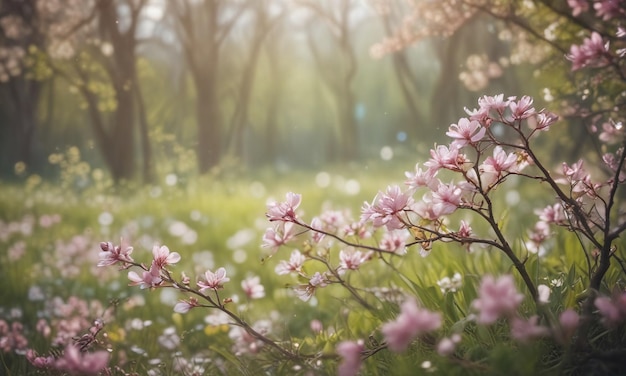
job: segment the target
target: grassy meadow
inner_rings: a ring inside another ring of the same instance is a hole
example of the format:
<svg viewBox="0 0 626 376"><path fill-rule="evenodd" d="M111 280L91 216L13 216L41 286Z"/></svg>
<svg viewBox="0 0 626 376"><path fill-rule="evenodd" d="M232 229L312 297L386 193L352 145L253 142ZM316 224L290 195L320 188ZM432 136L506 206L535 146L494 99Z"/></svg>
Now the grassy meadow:
<svg viewBox="0 0 626 376"><path fill-rule="evenodd" d="M307 303L297 298L287 286L298 282L294 277L273 272L279 260L289 259L289 250L282 249L272 257L260 244L265 229L271 225L264 216L267 199L282 200L287 191L302 193L302 217L308 221L325 209L350 210L353 219L358 219L361 205L389 184L404 182L404 171L413 169L413 162L393 161L333 168L323 171L295 171L281 174L258 170L247 174L197 177L162 176L157 184L145 187L112 188L108 183L92 179L78 188L76 176L67 176L56 184L30 179L20 182L0 185L0 318L10 326L18 322L22 327L13 329L13 345L0 348L0 375L37 374L23 354L28 347L44 354L59 347L69 337L83 334L97 317L106 321L97 346L110 350L112 372L157 375L188 374L275 374L335 374L337 362L331 355L309 362L278 360L257 355L260 348L238 348L239 339L222 315L210 310L195 309L184 315L173 312L173 305L187 297L171 289L142 290L128 284L127 271L111 267L96 267L101 240L119 244L120 238L134 247L134 261L150 263L153 244L164 244L183 257L171 270L177 279L184 270L194 284L205 271L225 267L230 281L219 295L232 298L232 308L246 321L267 329L270 337L285 346L309 353L331 354L339 339L366 338L380 342L379 325L397 315L397 306L384 303L376 313L362 308L338 285L322 289ZM500 252L473 245L469 252L455 244L437 244L426 258L410 247L404 256L392 260L393 267L377 259L346 277L350 283L368 294L393 294L398 288L414 293L424 306L445 312L444 332L456 331L460 325L473 334L463 345L467 358L450 363L418 343L409 355L396 355L384 350L365 360L363 375L407 374L481 374L486 370L464 364L465 359L479 365L482 359L492 361L494 374L514 366L516 374L533 374L535 365L529 358L550 364L551 351L559 351L541 342L528 346L498 340L499 327L481 328L465 323L481 275L514 272ZM588 264L574 235L565 232L555 235L545 256L538 257L523 250L525 237L537 219L532 210L548 204L538 186L517 185L513 180L496 193L499 220L520 255L525 255L536 283L552 287L551 309L557 312L575 305L586 283ZM265 289L265 298L249 300L241 289L241 280L257 275ZM442 294L437 281L460 272L464 282L457 292ZM619 277L614 271L605 278L611 287ZM321 323L322 329L311 330L311 322ZM480 223L474 222L474 229L480 233ZM623 253L623 241L618 250Z"/></svg>

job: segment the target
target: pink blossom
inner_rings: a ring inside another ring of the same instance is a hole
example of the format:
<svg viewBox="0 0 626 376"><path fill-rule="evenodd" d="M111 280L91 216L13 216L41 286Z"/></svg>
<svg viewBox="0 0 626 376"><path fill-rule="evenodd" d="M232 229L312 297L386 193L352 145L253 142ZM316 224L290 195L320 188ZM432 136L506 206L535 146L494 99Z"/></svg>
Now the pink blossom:
<svg viewBox="0 0 626 376"><path fill-rule="evenodd" d="M379 246L382 250L393 253L399 253L405 251L405 246L408 235L407 231L389 231L384 233L382 238L380 241Z"/></svg>
<svg viewBox="0 0 626 376"><path fill-rule="evenodd" d="M554 224L561 225L566 223L567 219L564 212L562 204L556 203L557 204L547 206L543 209L539 210L535 210L535 214L538 215L540 220L550 224Z"/></svg>
<svg viewBox="0 0 626 376"><path fill-rule="evenodd" d="M518 158L516 154L514 153L507 154L500 146L496 146L493 151L493 156L487 157L485 161L479 166L479 170L482 188L487 189L491 188L497 184L501 178L505 176L505 174L517 172L519 171L517 164Z"/></svg>
<svg viewBox="0 0 626 376"><path fill-rule="evenodd" d="M241 286L244 292L249 299L257 299L265 297L265 291L264 286L260 283L260 279L257 275L252 277L248 277L241 282Z"/></svg>
<svg viewBox="0 0 626 376"><path fill-rule="evenodd" d="M474 121L478 121L481 125L487 128L491 125L492 119L490 118L489 109L487 108L480 107L477 109L470 110L467 108L463 108L468 115L470 120Z"/></svg>
<svg viewBox="0 0 626 376"><path fill-rule="evenodd" d="M604 142L608 144L614 144L622 142L624 138L624 128L622 122L617 122L609 121L611 122L606 122L602 124L602 131L598 137L600 141Z"/></svg>
<svg viewBox="0 0 626 376"><path fill-rule="evenodd" d="M420 168L419 164L416 164L415 169L415 173L409 172L404 172L407 179L405 183L411 191L421 187L427 187L432 189L438 186L441 183L435 177L438 172L434 169L429 168L424 171Z"/></svg>
<svg viewBox="0 0 626 376"><path fill-rule="evenodd" d="M302 270L303 263L307 260L306 256L302 255L300 251L296 249L292 251L289 261L281 260L275 268L275 272L280 275L288 274L292 272L300 273Z"/></svg>
<svg viewBox="0 0 626 376"><path fill-rule="evenodd" d="M372 234L369 228L366 223L360 221L358 222L352 222L347 224L343 227L343 231L346 236L355 236L361 239L365 239L370 238Z"/></svg>
<svg viewBox="0 0 626 376"><path fill-rule="evenodd" d="M323 324L320 320L316 319L312 319L310 323L310 328L313 333L318 334L322 332L323 330Z"/></svg>
<svg viewBox="0 0 626 376"><path fill-rule="evenodd" d="M404 228L404 224L399 216L413 203L413 198L408 194L403 193L397 185L388 187L385 193L379 192L376 196L371 204L365 202L362 210L361 221L372 221L373 227L379 227L386 226L388 230L399 229Z"/></svg>
<svg viewBox="0 0 626 376"><path fill-rule="evenodd" d="M536 254L540 257L544 257L546 250L543 244L550 236L550 232L549 223L542 221L538 221L532 231L529 232L529 240L525 244L527 250L531 253Z"/></svg>
<svg viewBox="0 0 626 376"><path fill-rule="evenodd" d="M533 98L529 96L522 96L522 98L517 101L513 100L509 101L509 108L511 111L511 116L516 120L526 119L536 114L535 108L532 106L533 102Z"/></svg>
<svg viewBox="0 0 626 376"><path fill-rule="evenodd" d="M198 301L195 297L190 297L189 300L185 301L181 301L177 303L174 307L174 312L180 313L184 313L183 314L188 312L193 308L198 306Z"/></svg>
<svg viewBox="0 0 626 376"><path fill-rule="evenodd" d="M440 205L436 205L433 199L433 192L428 192L423 195L422 199L416 202L412 207L412 209L417 215L426 220L433 221L437 220L442 214L438 211L443 207Z"/></svg>
<svg viewBox="0 0 626 376"><path fill-rule="evenodd" d="M295 234L295 227L294 223L288 222L279 222L275 227L267 229L263 236L262 242L262 247L266 248L270 248L273 252L277 251L279 247L286 244L294 238Z"/></svg>
<svg viewBox="0 0 626 376"><path fill-rule="evenodd" d="M548 130L551 125L555 123L558 119L558 115L546 110L541 110L536 116L536 120L535 129L540 130Z"/></svg>
<svg viewBox="0 0 626 376"><path fill-rule="evenodd" d="M460 228L459 229L456 234L459 238L469 238L471 237L473 232L471 227L468 222L464 221L466 220L461 220Z"/></svg>
<svg viewBox="0 0 626 376"><path fill-rule="evenodd" d="M271 222L276 220L283 221L292 221L296 220L297 216L295 211L301 203L301 195L289 191L286 195L286 201L282 202L274 202L268 203L267 207L267 211L266 215Z"/></svg>
<svg viewBox="0 0 626 376"><path fill-rule="evenodd" d="M463 194L463 190L453 183L447 184L440 184L436 191L432 193L432 200L434 207L434 211L437 212L439 216L447 215L453 213L461 204L461 199Z"/></svg>
<svg viewBox="0 0 626 376"><path fill-rule="evenodd" d="M483 139L486 133L486 128L482 127L478 121L465 118L460 118L457 124L451 124L446 135L454 139L453 143L457 146L460 147L470 144L474 144Z"/></svg>
<svg viewBox="0 0 626 376"><path fill-rule="evenodd" d="M526 320L518 317L514 317L511 322L511 336L515 339L521 342L526 343L534 339L537 339L545 336L549 334L549 329L545 327L538 324L539 316L535 315Z"/></svg>
<svg viewBox="0 0 626 376"><path fill-rule="evenodd" d="M441 340L437 345L437 353L441 356L448 356L453 354L456 348L456 346L461 340L461 336L455 332L450 338L446 337Z"/></svg>
<svg viewBox="0 0 626 376"><path fill-rule="evenodd" d="M318 217L314 217L312 220L310 225L313 230L312 229L311 237L313 241L317 244L321 242L325 235L324 233L320 232L323 228L323 224L322 220ZM317 230L321 230L319 231L315 231Z"/></svg>
<svg viewBox="0 0 626 376"><path fill-rule="evenodd" d="M361 264L365 262L371 258L371 252L366 253L356 250L352 248L342 249L339 254L340 264L339 268L343 271L348 270L357 270Z"/></svg>
<svg viewBox="0 0 626 376"><path fill-rule="evenodd" d="M106 351L99 351L91 353L81 353L78 348L72 345L68 345L65 349L63 356L55 361L54 368L74 374L85 375L97 375L106 367L109 360L109 353Z"/></svg>
<svg viewBox="0 0 626 376"><path fill-rule="evenodd" d="M614 327L626 320L626 293L622 292L613 295L611 298L604 296L597 297L593 303L602 317L602 321L606 327Z"/></svg>
<svg viewBox="0 0 626 376"><path fill-rule="evenodd" d="M133 251L133 247L121 245L115 246L110 242L101 242L100 245L101 251L99 254L100 259L97 265L99 267L112 265L118 262L124 263L134 261L130 255Z"/></svg>
<svg viewBox="0 0 626 376"><path fill-rule="evenodd" d="M314 294L317 289L318 288L327 286L328 280L325 274L323 274L316 272L309 280L308 284L301 285L297 286L294 290L296 294L300 299L304 301L308 301Z"/></svg>
<svg viewBox="0 0 626 376"><path fill-rule="evenodd" d="M619 17L624 15L623 0L595 0L594 5L594 9L598 17L602 17L603 21L607 21L614 18Z"/></svg>
<svg viewBox="0 0 626 376"><path fill-rule="evenodd" d="M572 15L575 17L579 16L581 13L586 12L589 10L589 5L587 0L567 0L569 7L572 8Z"/></svg>
<svg viewBox="0 0 626 376"><path fill-rule="evenodd" d="M504 109L509 105L509 99L505 100L503 94L499 94L494 96L488 96L486 95L478 99L478 103L480 107L481 111L488 113L494 111L501 115L504 111Z"/></svg>
<svg viewBox="0 0 626 376"><path fill-rule="evenodd" d="M512 275L505 275L500 277L496 280L493 276L488 276L483 277L479 290L479 297L472 302L472 307L480 312L477 321L479 324L491 324L495 322L502 316L509 316L515 313L524 296L518 292L513 279Z"/></svg>
<svg viewBox="0 0 626 376"><path fill-rule="evenodd" d="M574 71L584 67L601 67L606 66L609 62L609 42L605 43L600 34L594 31L592 33L590 38L585 38L582 45L572 45L570 48L570 53L566 56L568 60L572 61L572 71Z"/></svg>
<svg viewBox="0 0 626 376"><path fill-rule="evenodd" d="M397 352L402 352L406 350L411 342L418 337L424 334L438 329L442 323L442 318L440 312L434 312L418 307L414 299L409 299L401 305L401 313L397 316L396 320L383 324L381 330L387 343L388 348L392 351Z"/></svg>
<svg viewBox="0 0 626 376"><path fill-rule="evenodd" d="M128 272L128 277L131 281L130 286L139 285L141 289L150 288L156 287L162 283L162 279L160 275L160 268L153 261L149 270L143 272L141 278L136 272L132 271Z"/></svg>
<svg viewBox="0 0 626 376"><path fill-rule="evenodd" d="M180 254L176 252L170 252L169 248L165 245L161 246L155 245L152 250L154 263L160 268L162 268L168 265L177 263L181 258Z"/></svg>
<svg viewBox="0 0 626 376"><path fill-rule="evenodd" d="M361 354L364 349L364 342L360 340L358 341L344 341L339 343L336 347L336 352L342 359L338 366L337 372L339 376L356 376L362 364Z"/></svg>
<svg viewBox="0 0 626 376"><path fill-rule="evenodd" d="M225 268L221 267L214 273L209 270L205 271L205 281L201 280L197 282L198 287L200 287L200 293L207 289L211 289L215 290L223 288L223 284L231 280L226 276L226 272Z"/></svg>
<svg viewBox="0 0 626 376"><path fill-rule="evenodd" d="M440 169L446 169L454 171L465 171L469 165L469 161L464 154L459 153L458 145L453 144L448 147L444 145L439 145L434 149L430 150L431 159L424 163L424 166L428 167L432 175Z"/></svg>
<svg viewBox="0 0 626 376"><path fill-rule="evenodd" d="M26 358L31 364L37 368L53 368L55 364L56 359L52 356L39 356L34 350L30 349L26 351Z"/></svg>

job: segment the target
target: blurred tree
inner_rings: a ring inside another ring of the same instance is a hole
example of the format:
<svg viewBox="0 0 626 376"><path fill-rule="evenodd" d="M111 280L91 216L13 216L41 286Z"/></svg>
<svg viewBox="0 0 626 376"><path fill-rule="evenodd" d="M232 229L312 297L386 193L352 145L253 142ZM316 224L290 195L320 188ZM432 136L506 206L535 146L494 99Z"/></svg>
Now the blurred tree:
<svg viewBox="0 0 626 376"><path fill-rule="evenodd" d="M231 118L227 141L230 149L230 153L241 160L244 160L244 133L249 121L249 108L259 59L263 44L268 35L286 12L281 6L280 2L268 0L248 0L244 6L250 8L248 17L252 17L249 39L245 45L247 56L243 59L244 64L240 69L240 79L237 91L234 111Z"/></svg>
<svg viewBox="0 0 626 376"><path fill-rule="evenodd" d="M616 40L616 22L605 22L625 17L626 9L623 2L605 1L542 0L517 1L511 0L448 0L435 2L419 0L410 0L403 19L396 23L395 32L373 48L378 54L391 53L423 40L436 40L441 64L440 82L432 97L438 124L450 122L450 109L468 101L458 96L466 96L474 91L489 89L499 92L543 91L545 100L550 101L561 99L563 113L574 120L566 132L567 136L555 140L561 148L550 148L562 156L564 147L572 153L578 152L590 132L603 126L597 121L606 113L616 113L612 107L622 110L626 105L620 97L621 85L600 85L588 76L577 74L570 70L569 63L564 57L580 35L588 35L595 31L608 40ZM450 77L460 79L466 89L461 91L451 83ZM577 108L596 108L593 112L578 117ZM613 98L593 105L589 102L592 98ZM375 0L384 6L395 2L387 0ZM600 17L591 16L594 11L602 13Z"/></svg>
<svg viewBox="0 0 626 376"><path fill-rule="evenodd" d="M212 0L173 0L167 2L168 9L173 18L175 31L182 46L183 52L196 92L196 104L195 111L197 127L197 140L196 149L199 173L205 173L219 164L222 154L222 135L223 129L218 82L220 77L220 53L225 40L245 9L238 1Z"/></svg>
<svg viewBox="0 0 626 376"><path fill-rule="evenodd" d="M311 10L315 16L310 18L307 24L309 49L317 66L320 77L333 96L337 109L337 121L339 133L339 149L341 159L345 161L355 160L359 155L359 133L355 115L356 107L356 97L353 87L358 65L352 39L355 25L355 2L351 0L320 1L316 0L298 0L297 3ZM324 23L331 35L333 46L323 46L319 39L320 31L318 26L320 21Z"/></svg>
<svg viewBox="0 0 626 376"><path fill-rule="evenodd" d="M33 161L33 145L38 127L38 108L44 83L31 75L27 74L26 57L30 45L42 48L44 41L44 37L37 26L39 15L35 0L5 0L0 3L0 88L1 102L5 115L0 132L0 148L3 152L0 159L0 170L10 176L16 163L21 162L32 169Z"/></svg>

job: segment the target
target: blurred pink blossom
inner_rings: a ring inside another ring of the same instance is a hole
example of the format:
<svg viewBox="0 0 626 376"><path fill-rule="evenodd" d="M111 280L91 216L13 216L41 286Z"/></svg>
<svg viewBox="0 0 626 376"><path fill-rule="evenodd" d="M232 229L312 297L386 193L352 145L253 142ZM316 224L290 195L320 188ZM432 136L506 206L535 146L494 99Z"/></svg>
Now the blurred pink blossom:
<svg viewBox="0 0 626 376"><path fill-rule="evenodd" d="M245 293L248 298L253 299L257 299L265 297L265 291L264 287L260 282L260 277L256 276L252 276L245 279L241 282L241 286Z"/></svg>
<svg viewBox="0 0 626 376"><path fill-rule="evenodd" d="M356 376L362 364L361 352L364 350L364 343L360 340L358 341L344 341L339 343L336 347L336 352L342 359L338 366L337 374L340 376Z"/></svg>
<svg viewBox="0 0 626 376"><path fill-rule="evenodd" d="M509 316L515 313L524 296L518 292L513 279L512 275L504 275L496 279L492 276L488 275L482 278L478 295L480 296L472 302L472 307L479 312L477 322L481 324L492 324L498 320L501 316Z"/></svg>
<svg viewBox="0 0 626 376"><path fill-rule="evenodd" d="M438 329L442 323L442 318L440 312L434 312L418 307L414 299L407 299L401 306L401 311L395 320L384 324L381 329L387 343L389 349L394 352L402 352L406 350L411 342L418 337L424 334Z"/></svg>

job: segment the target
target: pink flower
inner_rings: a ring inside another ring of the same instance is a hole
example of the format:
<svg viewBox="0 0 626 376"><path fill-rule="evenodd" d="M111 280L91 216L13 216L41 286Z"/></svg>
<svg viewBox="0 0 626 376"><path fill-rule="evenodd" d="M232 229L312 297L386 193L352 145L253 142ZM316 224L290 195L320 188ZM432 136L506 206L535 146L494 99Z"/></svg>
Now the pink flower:
<svg viewBox="0 0 626 376"><path fill-rule="evenodd" d="M487 157L486 159L479 167L482 188L487 189L491 188L498 183L501 178L504 177L505 173L511 173L518 172L517 163L518 159L517 155L513 153L507 154L500 146L496 146L493 151L493 156Z"/></svg>
<svg viewBox="0 0 626 376"><path fill-rule="evenodd" d="M160 269L168 265L177 263L181 258L180 254L176 252L171 253L168 247L164 245L160 247L157 245L155 245L152 250L153 256L153 260Z"/></svg>
<svg viewBox="0 0 626 376"><path fill-rule="evenodd" d="M362 364L361 354L364 349L364 343L360 340L358 341L344 341L339 343L336 348L336 352L342 359L338 366L338 370L337 371L339 376L356 376Z"/></svg>
<svg viewBox="0 0 626 376"><path fill-rule="evenodd" d="M280 275L288 274L292 272L300 273L302 270L303 263L307 260L306 256L302 255L300 251L296 249L292 251L289 261L281 260L275 268L275 272Z"/></svg>
<svg viewBox="0 0 626 376"><path fill-rule="evenodd" d="M413 198L408 194L403 193L397 185L387 187L386 193L379 192L374 199L371 205L366 202L362 209L361 221L372 221L373 227L379 227L386 226L388 230L391 230L404 228L404 224L399 216L413 203Z"/></svg>
<svg viewBox="0 0 626 376"><path fill-rule="evenodd" d="M437 346L437 353L441 356L448 356L453 354L456 348L456 346L461 340L461 336L456 333L449 338L446 337L441 340L440 341Z"/></svg>
<svg viewBox="0 0 626 376"><path fill-rule="evenodd" d="M281 221L294 221L297 217L295 211L300 204L301 200L301 195L289 191L286 195L286 201L282 202L272 202L267 205L267 211L266 215L270 221L280 220Z"/></svg>
<svg viewBox="0 0 626 376"><path fill-rule="evenodd" d="M460 147L470 144L474 144L481 140L486 135L486 128L482 127L478 121L465 118L460 118L457 124L451 124L446 135L454 139L453 143L457 146Z"/></svg>
<svg viewBox="0 0 626 376"><path fill-rule="evenodd" d="M434 149L430 150L431 159L424 163L424 166L428 167L432 175L440 169L446 169L454 171L465 171L470 162L464 154L459 153L458 145L451 144L449 148L444 145L439 145Z"/></svg>
<svg viewBox="0 0 626 376"><path fill-rule="evenodd" d="M311 234L311 237L313 241L317 244L321 242L325 236L325 234L321 232L320 231L324 229L323 228L323 224L322 220L318 217L314 217L312 220L310 225L312 229L314 229ZM315 231L317 230L321 230L319 231Z"/></svg>
<svg viewBox="0 0 626 376"><path fill-rule="evenodd" d="M97 265L99 267L112 265L118 262L132 262L133 260L130 255L133 251L133 247L127 247L123 245L115 246L110 242L101 242L100 245L101 251L99 254L100 259Z"/></svg>
<svg viewBox="0 0 626 376"><path fill-rule="evenodd" d="M515 313L524 296L518 292L513 279L512 275L505 275L500 277L496 280L493 276L488 275L482 279L479 291L479 297L471 303L474 308L479 311L477 322L481 324L491 324L495 322L502 316L509 316Z"/></svg>
<svg viewBox="0 0 626 376"><path fill-rule="evenodd" d="M396 320L383 324L381 330L387 343L388 348L392 351L397 352L402 352L406 350L411 342L418 337L424 334L438 329L442 323L442 318L440 313L427 310L418 307L414 299L409 299L402 304L401 309L401 313L397 316Z"/></svg>
<svg viewBox="0 0 626 376"><path fill-rule="evenodd" d="M162 283L162 279L160 275L160 269L153 260L149 271L143 271L141 278L136 272L132 271L128 272L128 277L131 281L130 286L139 285L141 289L150 288L156 287Z"/></svg>
<svg viewBox="0 0 626 376"><path fill-rule="evenodd" d="M600 141L604 142L608 144L614 144L622 142L624 138L624 128L622 122L617 122L609 121L611 122L606 122L602 124L602 131L599 136Z"/></svg>
<svg viewBox="0 0 626 376"><path fill-rule="evenodd" d="M432 193L432 200L434 207L434 211L440 216L451 214L460 206L463 193L462 189L452 183L448 184L440 184L436 191Z"/></svg>
<svg viewBox="0 0 626 376"><path fill-rule="evenodd" d="M39 356L34 350L30 349L26 351L26 358L31 364L37 368L53 368L55 364L56 359L52 356Z"/></svg>
<svg viewBox="0 0 626 376"><path fill-rule="evenodd" d="M502 93L494 96L484 96L478 99L478 103L481 111L488 114L492 111L494 111L502 116L504 109L508 106L509 100L505 100Z"/></svg>
<svg viewBox="0 0 626 376"><path fill-rule="evenodd" d="M343 271L348 270L357 270L360 266L363 263L370 259L371 253L369 252L364 254L363 252L350 248L348 249L342 249L339 254L340 264L339 269Z"/></svg>
<svg viewBox="0 0 626 376"><path fill-rule="evenodd" d="M602 321L606 327L614 327L626 320L626 293L614 294L611 298L605 296L597 297L594 302L594 304L602 317Z"/></svg>
<svg viewBox="0 0 626 376"><path fill-rule="evenodd" d="M624 12L623 5L624 7L623 0L596 0L594 3L594 9L596 12L596 16L601 17L605 21L618 17L623 16Z"/></svg>
<svg viewBox="0 0 626 376"><path fill-rule="evenodd" d="M78 348L72 345L68 345L65 349L63 356L56 360L54 367L60 370L69 372L70 374L89 375L96 375L106 368L109 358L109 353L105 351L99 351L92 353L81 353Z"/></svg>
<svg viewBox="0 0 626 376"><path fill-rule="evenodd" d="M280 222L273 228L268 228L264 234L262 240L263 242L262 247L266 248L270 248L273 252L277 251L279 247L286 244L294 238L295 234L295 227L294 223L290 222Z"/></svg>
<svg viewBox="0 0 626 376"><path fill-rule="evenodd" d="M540 338L545 336L549 334L549 328L539 325L538 324L539 317L535 315L530 318L526 320L516 317L513 318L511 322L511 336L515 339L521 342L526 343L531 341L531 340Z"/></svg>
<svg viewBox="0 0 626 376"><path fill-rule="evenodd" d="M405 183L411 191L421 187L427 187L433 189L439 185L439 181L435 178L437 171L429 168L424 171L420 168L419 164L416 164L415 169L415 173L409 172L404 172L407 179Z"/></svg>
<svg viewBox="0 0 626 376"><path fill-rule="evenodd" d="M183 314L188 312L193 308L198 306L198 301L195 297L190 297L188 301L181 301L177 303L174 307L174 312L180 313L184 313Z"/></svg>
<svg viewBox="0 0 626 376"><path fill-rule="evenodd" d="M538 215L540 220L550 224L555 224L560 225L565 224L567 220L563 208L562 204L558 203L556 204L547 206L543 209L539 210L535 210L535 214Z"/></svg>
<svg viewBox="0 0 626 376"><path fill-rule="evenodd" d="M531 106L533 105L533 98L529 96L524 96L518 101L513 101L515 100L510 101L509 106L513 119L517 120L526 119L536 114L535 108Z"/></svg>
<svg viewBox="0 0 626 376"><path fill-rule="evenodd" d="M328 281L327 277L323 274L316 272L309 280L309 284L300 285L294 288L294 290L299 299L304 301L308 301L314 294L317 289L318 288L327 286Z"/></svg>
<svg viewBox="0 0 626 376"><path fill-rule="evenodd" d="M575 17L579 16L582 12L587 12L589 8L589 5L587 0L567 0L567 2L570 8L572 8L572 15Z"/></svg>
<svg viewBox="0 0 626 376"><path fill-rule="evenodd" d="M256 299L263 298L265 294L264 286L260 282L260 278L257 276L247 278L241 282L241 286L245 293L248 298L252 299Z"/></svg>
<svg viewBox="0 0 626 376"><path fill-rule="evenodd" d="M223 284L231 280L226 276L226 272L225 268L221 267L214 273L209 270L205 271L205 281L200 280L196 283L200 288L200 293L207 289L211 289L215 290L223 288Z"/></svg>
<svg viewBox="0 0 626 376"><path fill-rule="evenodd" d="M574 71L584 67L601 67L606 66L609 62L609 42L605 43L600 35L594 31L590 38L585 38L582 45L572 45L570 48L570 53L566 56L568 60L572 61L572 71Z"/></svg>
<svg viewBox="0 0 626 376"><path fill-rule="evenodd" d="M551 125L555 123L558 119L558 115L551 112L545 110L541 110L536 116L536 120L535 129L540 130L548 130Z"/></svg>
<svg viewBox="0 0 626 376"><path fill-rule="evenodd" d="M461 220L460 228L459 229L456 234L458 237L463 238L469 238L471 237L473 232L471 227L468 222L464 221L466 220Z"/></svg>
<svg viewBox="0 0 626 376"><path fill-rule="evenodd" d="M382 238L380 241L379 246L382 250L393 253L400 253L405 251L405 246L408 235L407 231L389 231L384 233Z"/></svg>

